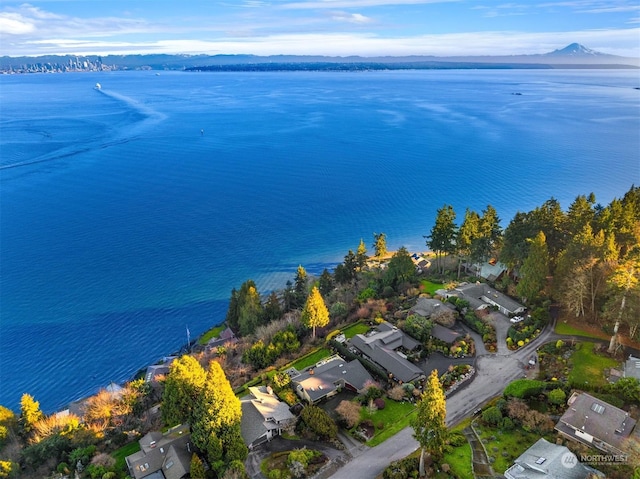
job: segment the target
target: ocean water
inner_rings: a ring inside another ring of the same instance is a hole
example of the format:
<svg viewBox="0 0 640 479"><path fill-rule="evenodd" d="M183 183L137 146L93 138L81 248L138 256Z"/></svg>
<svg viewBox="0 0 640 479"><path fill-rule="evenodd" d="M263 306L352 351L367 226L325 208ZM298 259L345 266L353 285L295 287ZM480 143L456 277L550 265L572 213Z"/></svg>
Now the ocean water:
<svg viewBox="0 0 640 479"><path fill-rule="evenodd" d="M263 292L282 287L301 263L312 274L334 265L363 238L370 246L374 232L385 232L391 249L403 245L414 251L423 251L437 208L452 203L461 220L467 207L480 211L490 202L497 210L505 227L517 210L529 210L553 196L566 208L576 195L593 192L604 205L640 181L640 86L639 72L614 70L566 71L460 71L228 73L132 72L0 76L0 404L17 409L21 394L28 391L48 413L113 381L123 382L140 369L184 345L188 327L193 338L224 319L230 290L251 277Z"/></svg>

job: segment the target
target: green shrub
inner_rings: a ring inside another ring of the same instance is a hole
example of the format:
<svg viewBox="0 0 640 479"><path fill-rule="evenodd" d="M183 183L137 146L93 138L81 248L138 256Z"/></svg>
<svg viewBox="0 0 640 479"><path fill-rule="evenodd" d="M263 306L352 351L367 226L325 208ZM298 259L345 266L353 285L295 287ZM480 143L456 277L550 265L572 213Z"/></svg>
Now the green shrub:
<svg viewBox="0 0 640 479"><path fill-rule="evenodd" d="M566 400L566 394L562 389L558 388L553 390L548 393L548 399L551 404L559 405L563 404Z"/></svg>
<svg viewBox="0 0 640 479"><path fill-rule="evenodd" d="M546 384L542 381L525 379L519 379L510 383L504 390L504 396L509 397L526 398L539 393L544 390Z"/></svg>
<svg viewBox="0 0 640 479"><path fill-rule="evenodd" d="M485 423L495 426L499 424L503 417L502 413L498 407L493 406L486 409L482 414L482 418Z"/></svg>

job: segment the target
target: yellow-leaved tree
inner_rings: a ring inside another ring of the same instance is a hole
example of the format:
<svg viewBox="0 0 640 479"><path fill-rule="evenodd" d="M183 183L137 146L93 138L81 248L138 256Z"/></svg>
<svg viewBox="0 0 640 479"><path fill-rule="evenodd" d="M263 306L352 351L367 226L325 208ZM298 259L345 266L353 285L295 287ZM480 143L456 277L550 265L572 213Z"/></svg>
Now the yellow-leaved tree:
<svg viewBox="0 0 640 479"><path fill-rule="evenodd" d="M240 432L240 425L242 414L240 401L234 394L230 384L219 363L211 361L207 372L206 379L201 396L194 409L194 418L191 428L194 445L207 454L207 458L211 464L222 462L227 464L235 460L244 460L248 453Z"/></svg>
<svg viewBox="0 0 640 479"><path fill-rule="evenodd" d="M411 423L414 430L414 437L419 443L422 449L420 459L420 476L425 476L424 465L424 453L427 452L435 459L440 458L444 451L448 436L448 432L445 421L446 415L446 404L444 392L439 378L437 370L433 370L428 378L423 392L417 404L417 413Z"/></svg>
<svg viewBox="0 0 640 479"><path fill-rule="evenodd" d="M315 340L315 331L316 327L321 327L326 326L329 322L329 313L324 301L317 287L314 286L309 295L302 311L301 320L304 325L312 329L312 336Z"/></svg>

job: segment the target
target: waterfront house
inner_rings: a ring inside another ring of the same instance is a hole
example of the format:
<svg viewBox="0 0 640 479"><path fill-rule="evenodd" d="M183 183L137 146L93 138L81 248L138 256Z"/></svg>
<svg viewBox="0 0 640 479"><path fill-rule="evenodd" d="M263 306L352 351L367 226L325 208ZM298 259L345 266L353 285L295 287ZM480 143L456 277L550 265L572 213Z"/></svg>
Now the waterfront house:
<svg viewBox="0 0 640 479"><path fill-rule="evenodd" d="M164 433L156 431L147 434L139 440L140 447L139 451L125 458L129 473L134 479L181 479L189 474L193 448L191 444L190 431L188 425L181 425L170 429Z"/></svg>
<svg viewBox="0 0 640 479"><path fill-rule="evenodd" d="M295 424L296 417L291 413L288 405L278 399L270 387L262 386L258 387L249 387L250 394L241 398L242 415L241 432L246 445L251 449L256 446L270 440Z"/></svg>
<svg viewBox="0 0 640 479"><path fill-rule="evenodd" d="M541 438L516 459L513 465L506 470L503 476L507 479L589 479L599 477L606 477L601 472L578 461L577 457L565 446L553 444Z"/></svg>
<svg viewBox="0 0 640 479"><path fill-rule="evenodd" d="M350 390L356 394L362 392L366 384L373 381L371 375L357 359L348 362L338 355L334 355L319 362L299 373L294 367L286 371L290 376L295 391L300 398L310 404L315 404L321 400L335 395L342 389Z"/></svg>
<svg viewBox="0 0 640 479"><path fill-rule="evenodd" d="M404 351L409 352L416 349L420 343L403 332L396 327L387 322L382 322L378 326L376 331L370 332L365 335L358 334L351 339L350 345L359 351L362 355L382 368L393 378L401 382L409 382L423 377L424 373L417 365L407 360L407 356Z"/></svg>
<svg viewBox="0 0 640 479"><path fill-rule="evenodd" d="M608 403L583 392L574 392L568 400L568 409L560 419L555 428L560 434L572 440L577 441L596 448L608 454L624 454L626 448L624 444L629 437L636 423L635 419L631 418L628 413Z"/></svg>

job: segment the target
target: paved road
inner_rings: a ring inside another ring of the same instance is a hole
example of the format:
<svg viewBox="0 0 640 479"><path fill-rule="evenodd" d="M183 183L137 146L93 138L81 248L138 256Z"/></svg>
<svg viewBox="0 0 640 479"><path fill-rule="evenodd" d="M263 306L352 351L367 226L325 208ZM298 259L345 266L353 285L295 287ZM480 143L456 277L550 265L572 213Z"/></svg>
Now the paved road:
<svg viewBox="0 0 640 479"><path fill-rule="evenodd" d="M477 356L475 363L476 375L474 379L447 399L447 424L452 426L471 414L489 400L502 393L507 384L516 379L525 377L525 367L530 357L534 355L537 346L561 337L553 332L553 324L548 326L539 337L517 351L509 351L506 346L506 332L510 325L508 319L499 313L494 312L491 317L497 332L498 342L498 352L492 355L484 350L482 343L476 340ZM387 467L390 462L407 456L418 448L418 444L412 435L413 431L411 427L407 427L390 439L375 447L367 449L353 459L329 478L334 479L373 479Z"/></svg>

